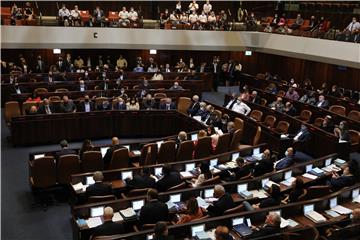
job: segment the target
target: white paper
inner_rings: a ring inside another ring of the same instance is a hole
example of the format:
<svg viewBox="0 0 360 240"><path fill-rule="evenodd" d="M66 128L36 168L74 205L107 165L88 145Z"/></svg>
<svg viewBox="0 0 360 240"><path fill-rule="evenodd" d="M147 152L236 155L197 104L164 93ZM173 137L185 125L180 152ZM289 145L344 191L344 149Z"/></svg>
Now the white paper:
<svg viewBox="0 0 360 240"><path fill-rule="evenodd" d="M119 212L115 212L112 219L113 222L118 222L123 221L123 219Z"/></svg>
<svg viewBox="0 0 360 240"><path fill-rule="evenodd" d="M354 201L352 202L360 203L360 195L358 196L352 200Z"/></svg>
<svg viewBox="0 0 360 240"><path fill-rule="evenodd" d="M306 173L302 175L303 177L308 178L313 180L319 178L315 175L309 174L310 173Z"/></svg>
<svg viewBox="0 0 360 240"><path fill-rule="evenodd" d="M333 217L338 217L341 215L336 212L332 210L326 210L325 213L330 216Z"/></svg>
<svg viewBox="0 0 360 240"><path fill-rule="evenodd" d="M135 151L132 151L134 155L141 155L141 151L137 150L133 150Z"/></svg>
<svg viewBox="0 0 360 240"><path fill-rule="evenodd" d="M134 212L133 208L130 207L130 208L125 209L120 211L120 212L124 217L128 218L132 217L136 215L135 210Z"/></svg>
<svg viewBox="0 0 360 240"><path fill-rule="evenodd" d="M79 182L79 183L72 185L72 186L75 191L83 190L84 186L82 183L83 182Z"/></svg>
<svg viewBox="0 0 360 240"><path fill-rule="evenodd" d="M187 172L183 171L185 172L180 172L180 175L184 178L193 177L193 174L189 173L191 172Z"/></svg>
<svg viewBox="0 0 360 240"><path fill-rule="evenodd" d="M176 207L176 206L173 202L169 201L167 202L166 203L166 204L169 210L170 209Z"/></svg>
<svg viewBox="0 0 360 240"><path fill-rule="evenodd" d="M261 198L266 198L268 197L267 193L263 190L253 190L248 192L251 192L253 194L253 198L258 198L263 199Z"/></svg>
<svg viewBox="0 0 360 240"><path fill-rule="evenodd" d="M200 197L197 197L196 199L198 203L198 206L206 209L207 208L208 208L210 204L205 201L205 200Z"/></svg>
<svg viewBox="0 0 360 240"><path fill-rule="evenodd" d="M309 211L309 212L305 214L305 216L314 222L317 223L326 221L326 218L317 212L315 211Z"/></svg>
<svg viewBox="0 0 360 240"><path fill-rule="evenodd" d="M332 210L340 214L348 214L352 213L352 210L344 207L340 205L338 205L334 207L330 210Z"/></svg>
<svg viewBox="0 0 360 240"><path fill-rule="evenodd" d="M94 218L90 218L87 220L86 221L88 227L91 228L98 227L96 226L102 225L102 221L100 217L92 217Z"/></svg>
<svg viewBox="0 0 360 240"><path fill-rule="evenodd" d="M289 222L289 226L292 227L294 227L298 225L299 224L295 221L291 219L286 220Z"/></svg>
<svg viewBox="0 0 360 240"><path fill-rule="evenodd" d="M292 177L288 179L281 182L283 184L287 186L291 186L294 181L296 181L296 178L294 177Z"/></svg>

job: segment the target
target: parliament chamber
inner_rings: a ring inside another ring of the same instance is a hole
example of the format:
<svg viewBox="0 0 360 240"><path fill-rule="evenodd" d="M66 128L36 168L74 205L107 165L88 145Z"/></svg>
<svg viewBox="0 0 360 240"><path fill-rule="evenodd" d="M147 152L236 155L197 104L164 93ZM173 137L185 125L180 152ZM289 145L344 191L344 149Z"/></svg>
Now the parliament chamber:
<svg viewBox="0 0 360 240"><path fill-rule="evenodd" d="M1 138L1 239L145 240L200 240L277 239L325 240L360 239L360 4L354 1L190 1L1 1L1 105L2 109Z"/></svg>

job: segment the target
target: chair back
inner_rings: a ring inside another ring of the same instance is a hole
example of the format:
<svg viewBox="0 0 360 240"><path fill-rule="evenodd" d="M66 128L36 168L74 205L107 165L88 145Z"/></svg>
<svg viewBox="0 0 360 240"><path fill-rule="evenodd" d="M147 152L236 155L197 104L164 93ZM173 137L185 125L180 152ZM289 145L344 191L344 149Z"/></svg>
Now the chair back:
<svg viewBox="0 0 360 240"><path fill-rule="evenodd" d="M176 145L175 141L166 141L161 144L159 150L157 157L157 162L158 164L163 163L168 163L173 162L175 161L176 153Z"/></svg>
<svg viewBox="0 0 360 240"><path fill-rule="evenodd" d="M205 186L212 185L218 183L220 183L221 180L219 175L216 176L210 179L205 180L201 185L201 186Z"/></svg>
<svg viewBox="0 0 360 240"><path fill-rule="evenodd" d="M239 129L235 131L231 140L229 148L229 151L237 150L240 144L241 138L242 140L243 131Z"/></svg>
<svg viewBox="0 0 360 240"><path fill-rule="evenodd" d="M142 188L140 189L133 189L129 191L126 195L122 195L122 196L126 196L124 197L126 198L141 196L146 195L148 191L151 188Z"/></svg>
<svg viewBox="0 0 360 240"><path fill-rule="evenodd" d="M349 130L350 138L351 145L356 145L360 143L360 132L359 132L355 130Z"/></svg>
<svg viewBox="0 0 360 240"><path fill-rule="evenodd" d="M58 96L50 96L49 99L50 102L57 101L61 101L61 98Z"/></svg>
<svg viewBox="0 0 360 240"><path fill-rule="evenodd" d="M360 112L355 110L353 110L349 112L347 117L352 120L357 121L359 121L360 123Z"/></svg>
<svg viewBox="0 0 360 240"><path fill-rule="evenodd" d="M307 122L309 122L311 118L312 114L312 112L308 110L302 110L300 114L300 116L296 117L302 121Z"/></svg>
<svg viewBox="0 0 360 240"><path fill-rule="evenodd" d="M260 140L262 128L261 130L261 127L259 126L258 125L256 133L254 137L252 145L254 146L258 144Z"/></svg>
<svg viewBox="0 0 360 240"><path fill-rule="evenodd" d="M179 144L176 159L178 161L183 161L190 160L193 158L192 156L194 149L194 145L193 141L189 140L185 141L184 141Z"/></svg>
<svg viewBox="0 0 360 240"><path fill-rule="evenodd" d="M88 199L88 203L94 203L108 201L114 200L116 199L114 195L105 195L103 196L90 196Z"/></svg>
<svg viewBox="0 0 360 240"><path fill-rule="evenodd" d="M234 127L235 129L239 129L239 130L243 131L244 127L244 121L241 119L237 117L234 119Z"/></svg>
<svg viewBox="0 0 360 240"><path fill-rule="evenodd" d="M37 95L41 94L42 93L47 93L48 91L48 89L44 88L37 88L34 90L34 94Z"/></svg>
<svg viewBox="0 0 360 240"><path fill-rule="evenodd" d="M46 188L57 184L56 175L56 162L53 156L46 156L41 158L35 159L30 162L30 180L32 187L37 188Z"/></svg>
<svg viewBox="0 0 360 240"><path fill-rule="evenodd" d="M276 121L277 120L275 116L271 115L267 115L265 118L264 123L267 127L272 128L273 128Z"/></svg>
<svg viewBox="0 0 360 240"><path fill-rule="evenodd" d="M194 152L195 152L194 157L195 159L202 158L210 156L212 147L212 141L211 137L207 136L197 140L197 144L195 145Z"/></svg>
<svg viewBox="0 0 360 240"><path fill-rule="evenodd" d="M129 153L127 148L119 148L113 152L109 167L109 170L114 169L126 168L130 166L128 166L129 157Z"/></svg>
<svg viewBox="0 0 360 240"><path fill-rule="evenodd" d="M288 122L284 121L279 121L275 130L280 133L283 134L287 134L288 132L288 131L290 124Z"/></svg>
<svg viewBox="0 0 360 240"><path fill-rule="evenodd" d="M83 153L81 163L82 172L89 172L102 171L104 167L104 162L103 164L102 156L101 152L97 151L88 151Z"/></svg>
<svg viewBox="0 0 360 240"><path fill-rule="evenodd" d="M182 113L187 114L187 109L191 106L192 102L190 98L186 97L179 97L178 101L177 110Z"/></svg>
<svg viewBox="0 0 360 240"><path fill-rule="evenodd" d="M232 214L237 213L243 211L244 207L244 206L243 204L239 204L239 205L233 208L229 209L228 209L223 213L226 214Z"/></svg>
<svg viewBox="0 0 360 240"><path fill-rule="evenodd" d="M60 89L56 89L55 92L58 93L65 93L69 92L69 90L65 88L58 88Z"/></svg>
<svg viewBox="0 0 360 240"><path fill-rule="evenodd" d="M114 11L109 11L108 14L108 19L111 21L118 21L119 19L119 17L118 12Z"/></svg>
<svg viewBox="0 0 360 240"><path fill-rule="evenodd" d="M321 127L324 120L324 118L319 117L314 120L314 125L318 127Z"/></svg>
<svg viewBox="0 0 360 240"><path fill-rule="evenodd" d="M252 112L251 110L250 117L252 118L259 122L262 120L263 113L261 111L257 110L253 110Z"/></svg>
<svg viewBox="0 0 360 240"><path fill-rule="evenodd" d="M324 185L322 186L309 186L311 187L307 188L307 192L304 198L304 200L306 200L318 198L328 195L330 192L330 186Z"/></svg>
<svg viewBox="0 0 360 240"><path fill-rule="evenodd" d="M70 182L70 175L80 173L80 165L79 156L75 154L67 154L69 155L64 155L59 157L57 165L57 182L61 184L69 184Z"/></svg>
<svg viewBox="0 0 360 240"><path fill-rule="evenodd" d="M262 106L266 106L267 104L267 100L265 98L261 98L260 106L261 105Z"/></svg>
<svg viewBox="0 0 360 240"><path fill-rule="evenodd" d="M279 90L276 95L281 96L279 97L284 97L286 93L284 92L286 91L280 90Z"/></svg>
<svg viewBox="0 0 360 240"><path fill-rule="evenodd" d="M140 159L140 165L143 166L151 165L156 164L156 160L158 152L157 144L155 143L151 143L147 144L142 147Z"/></svg>
<svg viewBox="0 0 360 240"><path fill-rule="evenodd" d="M333 105L329 107L329 111L330 111L343 116L346 116L346 108L344 106L338 105Z"/></svg>
<svg viewBox="0 0 360 240"><path fill-rule="evenodd" d="M172 191L186 188L186 182L183 182L179 184L169 188L168 191Z"/></svg>
<svg viewBox="0 0 360 240"><path fill-rule="evenodd" d="M12 116L13 117L17 117L21 116L20 107L18 102L16 101L10 101L5 103L5 121L10 124Z"/></svg>
<svg viewBox="0 0 360 240"><path fill-rule="evenodd" d="M167 96L167 94L165 93L155 93L154 96L154 98L158 98L159 99L168 97Z"/></svg>
<svg viewBox="0 0 360 240"><path fill-rule="evenodd" d="M220 154L227 152L228 152L230 143L230 135L231 134L227 133L220 136L219 136L215 151L214 153L215 155Z"/></svg>
<svg viewBox="0 0 360 240"><path fill-rule="evenodd" d="M37 102L35 101L30 101L26 102L23 102L22 105L22 115L26 115L29 110L32 106L37 106Z"/></svg>

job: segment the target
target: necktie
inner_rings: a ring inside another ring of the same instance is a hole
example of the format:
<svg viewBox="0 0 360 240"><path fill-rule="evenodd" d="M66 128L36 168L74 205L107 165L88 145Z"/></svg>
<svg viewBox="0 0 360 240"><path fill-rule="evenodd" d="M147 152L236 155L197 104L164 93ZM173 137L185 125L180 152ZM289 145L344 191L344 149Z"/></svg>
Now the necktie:
<svg viewBox="0 0 360 240"><path fill-rule="evenodd" d="M229 107L230 111L231 110L236 102L236 100L235 98Z"/></svg>

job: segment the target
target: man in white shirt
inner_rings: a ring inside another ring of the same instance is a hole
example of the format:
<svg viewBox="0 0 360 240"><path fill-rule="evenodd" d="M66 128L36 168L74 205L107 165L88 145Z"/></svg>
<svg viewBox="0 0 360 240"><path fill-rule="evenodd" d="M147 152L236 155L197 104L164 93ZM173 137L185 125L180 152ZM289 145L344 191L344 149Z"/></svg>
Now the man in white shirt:
<svg viewBox="0 0 360 240"><path fill-rule="evenodd" d="M179 20L176 15L175 11L173 11L170 15L170 21L173 26L177 25L179 22Z"/></svg>
<svg viewBox="0 0 360 240"><path fill-rule="evenodd" d="M216 27L216 16L214 11L211 11L209 16L208 17L208 22L210 26L211 29L215 29Z"/></svg>
<svg viewBox="0 0 360 240"><path fill-rule="evenodd" d="M203 6L203 10L207 16L211 11L212 9L212 6L209 2L209 0L207 0L205 4Z"/></svg>
<svg viewBox="0 0 360 240"><path fill-rule="evenodd" d="M198 16L198 18L200 25L201 28L204 29L207 23L207 16L203 10L202 13L202 14Z"/></svg>
<svg viewBox="0 0 360 240"><path fill-rule="evenodd" d="M72 9L70 15L70 19L71 21L73 26L78 26L76 25L80 26L81 24L81 19L80 12L77 5L75 5L73 11Z"/></svg>
<svg viewBox="0 0 360 240"><path fill-rule="evenodd" d="M126 7L122 7L122 11L119 12L119 22L120 26L127 26L130 22L129 17L129 13L126 9Z"/></svg>
<svg viewBox="0 0 360 240"><path fill-rule="evenodd" d="M198 20L198 16L195 11L191 11L193 12L189 15L189 20L191 24L196 24Z"/></svg>
<svg viewBox="0 0 360 240"><path fill-rule="evenodd" d="M133 9L135 8L131 7L129 12L128 17L130 21L131 22L133 23L138 21L138 13Z"/></svg>
<svg viewBox="0 0 360 240"><path fill-rule="evenodd" d="M199 6L196 2L196 0L193 0L189 5L189 10L190 12L194 12L195 11L196 12L199 8Z"/></svg>
<svg viewBox="0 0 360 240"><path fill-rule="evenodd" d="M68 19L69 21L70 12L66 7L66 6L67 5L63 4L61 9L59 9L58 14L59 20L59 24L64 26L68 26L69 24Z"/></svg>
<svg viewBox="0 0 360 240"><path fill-rule="evenodd" d="M356 30L360 30L360 24L357 20L356 17L353 17L352 20L351 24L350 22L349 24L345 29L344 31L349 31L352 35Z"/></svg>
<svg viewBox="0 0 360 240"><path fill-rule="evenodd" d="M165 66L165 68L164 72L169 73L167 72L171 72L170 66L171 65L167 63Z"/></svg>
<svg viewBox="0 0 360 240"><path fill-rule="evenodd" d="M232 110L239 113L247 116L251 111L251 108L244 103L243 103L241 98L239 96L237 100L237 101L233 106L231 110Z"/></svg>

